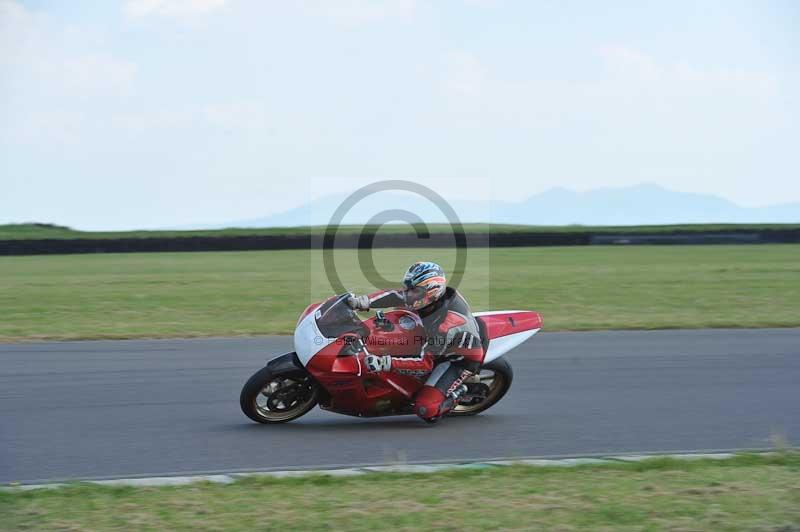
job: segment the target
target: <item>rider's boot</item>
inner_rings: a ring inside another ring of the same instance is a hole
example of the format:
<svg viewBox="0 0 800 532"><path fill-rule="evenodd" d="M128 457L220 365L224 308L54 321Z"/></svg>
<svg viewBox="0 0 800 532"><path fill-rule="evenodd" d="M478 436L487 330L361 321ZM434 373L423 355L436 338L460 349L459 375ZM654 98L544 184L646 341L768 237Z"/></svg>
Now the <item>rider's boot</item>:
<svg viewBox="0 0 800 532"><path fill-rule="evenodd" d="M458 402L458 398L467 391L466 385L462 384L447 396L445 397L443 393L435 387L425 386L418 394L415 401L414 410L417 415L427 422L434 423L454 408Z"/></svg>

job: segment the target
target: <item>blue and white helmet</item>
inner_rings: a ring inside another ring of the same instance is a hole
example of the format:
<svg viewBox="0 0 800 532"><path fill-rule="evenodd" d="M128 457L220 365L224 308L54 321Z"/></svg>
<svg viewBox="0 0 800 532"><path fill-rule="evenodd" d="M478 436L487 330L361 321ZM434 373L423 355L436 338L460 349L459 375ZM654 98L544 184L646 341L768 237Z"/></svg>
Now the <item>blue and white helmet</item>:
<svg viewBox="0 0 800 532"><path fill-rule="evenodd" d="M443 270L438 264L431 262L417 262L410 266L404 276L403 283L405 290L405 302L407 307L416 310L423 308L435 302L444 294L446 287L446 278Z"/></svg>

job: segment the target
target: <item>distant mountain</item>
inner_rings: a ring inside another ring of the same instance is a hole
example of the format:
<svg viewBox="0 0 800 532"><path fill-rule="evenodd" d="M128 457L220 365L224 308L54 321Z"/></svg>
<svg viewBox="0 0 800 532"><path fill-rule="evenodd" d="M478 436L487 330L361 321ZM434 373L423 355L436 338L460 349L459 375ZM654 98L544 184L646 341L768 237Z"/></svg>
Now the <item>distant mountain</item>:
<svg viewBox="0 0 800 532"><path fill-rule="evenodd" d="M601 188L585 192L578 192L563 188L554 188L520 202L480 200L455 200L450 203L462 222L481 222L535 225L644 225L694 223L800 223L800 202L782 204L756 208L743 207L714 195L686 193L669 190L655 184L641 184L636 186L617 188ZM364 224L382 211L389 209L409 211L427 223L442 223L448 221L436 205L421 197L401 192L381 192L359 203L344 218L343 223ZM296 208L262 218L235 221L218 227L286 227L308 225L327 225L336 209L348 195L340 194L322 198Z"/></svg>
<svg viewBox="0 0 800 532"><path fill-rule="evenodd" d="M657 185L644 184L623 188L603 188L585 192L577 192L561 188L553 189L531 197L519 204L506 204L500 211L495 222L561 225L574 223L588 225L640 225L682 223L791 223L800 222L800 203L796 203L757 208L746 208L714 195L686 193L669 190Z"/></svg>

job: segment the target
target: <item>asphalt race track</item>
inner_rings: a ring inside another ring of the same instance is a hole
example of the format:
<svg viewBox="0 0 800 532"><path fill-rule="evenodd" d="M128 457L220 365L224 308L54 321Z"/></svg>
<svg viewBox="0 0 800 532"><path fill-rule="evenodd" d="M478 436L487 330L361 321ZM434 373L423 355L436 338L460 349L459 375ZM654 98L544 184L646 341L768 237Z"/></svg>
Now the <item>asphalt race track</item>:
<svg viewBox="0 0 800 532"><path fill-rule="evenodd" d="M239 411L238 398L242 383L270 357L290 350L290 337L156 341L115 341L13 344L0 345L0 482L240 471L383 463L401 460L415 462L529 456L562 456L607 453L762 448L778 441L800 442L800 329L567 333L541 333L509 355L516 374L511 391L501 403L475 418L447 419L432 427L410 416L367 419L352 418L316 410L297 421L279 426L261 426L250 421Z"/></svg>

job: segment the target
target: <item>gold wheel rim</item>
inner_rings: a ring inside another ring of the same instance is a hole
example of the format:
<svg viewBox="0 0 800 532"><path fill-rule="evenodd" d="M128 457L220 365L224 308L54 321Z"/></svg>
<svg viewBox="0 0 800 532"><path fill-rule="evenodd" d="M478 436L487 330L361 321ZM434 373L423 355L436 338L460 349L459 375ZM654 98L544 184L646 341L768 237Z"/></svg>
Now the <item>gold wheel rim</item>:
<svg viewBox="0 0 800 532"><path fill-rule="evenodd" d="M303 400L299 399L291 402L284 408L274 410L270 409L269 404L272 395L294 384L302 384L304 381L283 377L276 377L265 384L259 392L253 399L253 404L255 412L261 417L266 420L275 422L288 420L294 417L300 412L309 407L316 399L317 394L315 389L309 390L308 397ZM278 404L286 404L279 401Z"/></svg>
<svg viewBox="0 0 800 532"><path fill-rule="evenodd" d="M485 399L474 404L468 405L457 405L453 410L454 413L461 413L466 414L474 412L480 409L485 405L495 400L505 386L505 376L500 373L490 370L485 369L481 371L488 371L492 373L491 379L487 379L482 374L479 381L483 384L487 380L491 380L491 384L488 384L490 390Z"/></svg>

